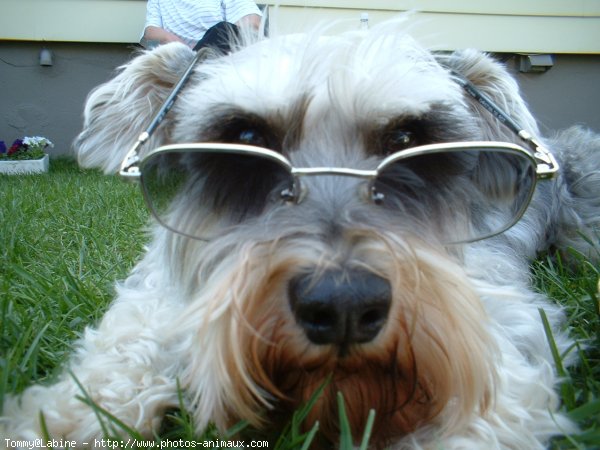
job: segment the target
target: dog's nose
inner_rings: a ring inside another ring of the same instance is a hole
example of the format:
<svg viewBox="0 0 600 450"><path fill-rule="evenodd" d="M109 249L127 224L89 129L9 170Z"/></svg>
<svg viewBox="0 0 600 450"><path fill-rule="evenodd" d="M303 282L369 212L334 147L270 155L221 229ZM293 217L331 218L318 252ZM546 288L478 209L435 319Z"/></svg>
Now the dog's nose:
<svg viewBox="0 0 600 450"><path fill-rule="evenodd" d="M364 270L332 270L326 272L316 280L314 276L304 275L294 278L289 285L289 301L296 320L310 341L316 344L336 344L345 349L348 345L369 342L375 338L386 321L391 304L391 287L387 280Z"/></svg>

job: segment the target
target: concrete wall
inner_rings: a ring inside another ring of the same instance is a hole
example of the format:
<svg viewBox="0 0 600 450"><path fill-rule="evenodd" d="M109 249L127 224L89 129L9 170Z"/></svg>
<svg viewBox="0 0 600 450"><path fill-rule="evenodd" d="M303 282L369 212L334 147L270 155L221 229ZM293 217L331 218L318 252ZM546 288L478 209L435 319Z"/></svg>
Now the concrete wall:
<svg viewBox="0 0 600 450"><path fill-rule="evenodd" d="M543 131L548 132L575 124L582 124L600 132L600 55L555 55L554 67L544 73L519 73L517 77L525 98L528 102ZM514 60L507 63L511 66Z"/></svg>
<svg viewBox="0 0 600 450"><path fill-rule="evenodd" d="M68 153L73 139L81 128L81 116L86 95L93 87L110 78L114 73L115 68L127 61L136 49L132 44L110 44L0 41L0 139L8 143L19 137L31 135L43 135L55 143L53 154ZM600 55L556 55L554 65L548 72L537 74L517 74L524 95L545 131L549 132L576 123L581 123L600 131ZM39 51L45 47L53 51L55 64L50 67L39 66ZM516 58L506 54L508 67L516 67Z"/></svg>
<svg viewBox="0 0 600 450"><path fill-rule="evenodd" d="M83 107L86 96L93 87L110 78L116 67L125 62L131 55L132 45L113 44L42 43L0 41L0 140L4 140L7 145L15 139L25 136L40 135L48 138L56 145L51 154L68 153L73 139L81 128ZM39 52L44 47L50 49L54 56L54 64L50 67L39 66Z"/></svg>

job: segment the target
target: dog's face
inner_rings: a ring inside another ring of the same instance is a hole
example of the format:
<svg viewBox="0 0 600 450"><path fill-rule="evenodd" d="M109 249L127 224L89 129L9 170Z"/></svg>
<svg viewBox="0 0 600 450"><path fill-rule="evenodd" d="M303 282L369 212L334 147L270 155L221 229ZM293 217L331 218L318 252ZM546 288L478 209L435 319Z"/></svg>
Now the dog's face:
<svg viewBox="0 0 600 450"><path fill-rule="evenodd" d="M289 172L268 160L188 154L154 160L186 168L195 184L175 198L168 214L183 232L208 238L200 241L160 228L156 233L153 255L159 254L184 304L174 339L185 339L190 345L182 346L180 380L189 397L199 426L211 420L224 427L244 418L257 425L284 419L329 380L310 417L332 441L337 435L337 391L342 392L352 427L359 434L371 408L377 412L374 436L379 445L433 422L447 431L462 424L473 414L483 412L493 400L495 356L483 307L463 265L461 246L445 246L449 232L465 225L458 193L476 195L472 179L489 175L476 172L468 157L456 159L442 154L402 166L402 188L388 187L381 205L368 196L373 185L358 176L327 174L301 177L302 189L291 201L280 194L292 188ZM294 37L258 43L227 56L203 60L146 150L161 144L210 142L259 146L281 155L295 168L335 167L371 171L390 155L422 145L481 140L514 140L488 112L470 102L447 68L461 72L533 132L535 125L506 72L485 56L473 52L435 57L389 26L365 36L356 33L334 38ZM77 143L82 163L115 170L129 147L193 56L184 46L168 45L136 58L118 77L91 95L86 114L86 128ZM100 145L111 147L101 152L92 151ZM123 115L132 119L122 127Z"/></svg>

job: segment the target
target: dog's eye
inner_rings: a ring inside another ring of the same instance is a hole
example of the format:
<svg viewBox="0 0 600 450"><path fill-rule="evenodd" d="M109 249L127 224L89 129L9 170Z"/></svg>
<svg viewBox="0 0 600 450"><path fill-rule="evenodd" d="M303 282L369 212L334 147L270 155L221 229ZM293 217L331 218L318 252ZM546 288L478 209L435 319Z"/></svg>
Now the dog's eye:
<svg viewBox="0 0 600 450"><path fill-rule="evenodd" d="M237 138L237 142L241 144L257 146L258 147L268 147L268 143L266 138L263 133L255 129L250 128L241 130Z"/></svg>
<svg viewBox="0 0 600 450"><path fill-rule="evenodd" d="M391 154L414 146L415 139L413 132L404 130L394 130L385 134L383 144L383 149L386 154Z"/></svg>
<svg viewBox="0 0 600 450"><path fill-rule="evenodd" d="M200 133L202 141L249 145L280 151L284 134L276 122L268 120L268 117L264 117L234 108L235 109L225 109L222 114L216 114L212 121L207 124Z"/></svg>

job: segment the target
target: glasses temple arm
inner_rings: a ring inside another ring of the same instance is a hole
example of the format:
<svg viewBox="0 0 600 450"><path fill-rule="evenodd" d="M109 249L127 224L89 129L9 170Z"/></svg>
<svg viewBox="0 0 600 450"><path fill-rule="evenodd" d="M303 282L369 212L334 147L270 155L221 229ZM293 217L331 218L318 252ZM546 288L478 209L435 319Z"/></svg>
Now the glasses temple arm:
<svg viewBox="0 0 600 450"><path fill-rule="evenodd" d="M517 134L521 134L522 128L486 95L476 88L476 86L457 72L451 71L456 80L472 98L473 98L482 106L487 110L502 123L506 125L510 129Z"/></svg>
<svg viewBox="0 0 600 450"><path fill-rule="evenodd" d="M139 177L139 168L137 164L139 161L139 150L152 135L161 123L166 115L173 106L180 92L189 79L196 64L202 57L203 52L198 51L191 62L158 111L148 126L139 136L136 142L128 152L123 161L120 170L120 175L126 177Z"/></svg>
<svg viewBox="0 0 600 450"><path fill-rule="evenodd" d="M534 153L534 157L540 161L538 165L537 171L539 178L551 178L555 176L558 171L559 166L553 155L533 137L530 133L523 129L487 96L476 88L475 85L460 74L452 70L450 70L457 83L461 85L468 94L502 123L515 133L531 147Z"/></svg>

